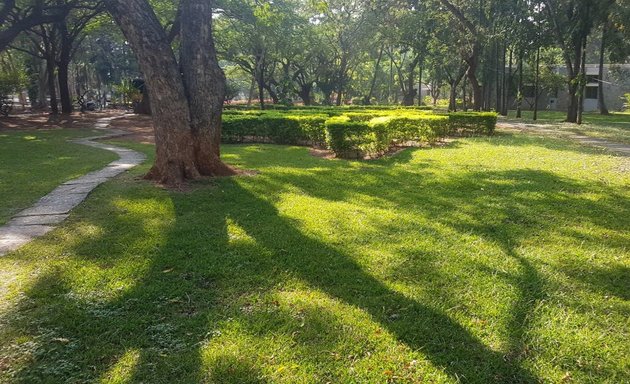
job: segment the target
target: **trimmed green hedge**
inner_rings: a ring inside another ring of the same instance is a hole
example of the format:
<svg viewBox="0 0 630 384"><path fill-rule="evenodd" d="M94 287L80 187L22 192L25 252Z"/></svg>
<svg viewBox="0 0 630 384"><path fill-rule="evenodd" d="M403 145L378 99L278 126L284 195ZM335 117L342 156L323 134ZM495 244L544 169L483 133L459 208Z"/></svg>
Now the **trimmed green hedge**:
<svg viewBox="0 0 630 384"><path fill-rule="evenodd" d="M454 135L458 134L463 135L484 134L491 135L494 131L497 120L497 114L493 112L454 112L448 114L449 120L449 134Z"/></svg>
<svg viewBox="0 0 630 384"><path fill-rule="evenodd" d="M281 144L320 145L325 142L324 123L330 117L327 115L296 115L266 114L256 115L257 114L237 115L228 114L223 116L222 133L221 135L224 142L271 142Z"/></svg>
<svg viewBox="0 0 630 384"><path fill-rule="evenodd" d="M429 112L406 110L376 110L367 108L363 111L346 112L339 116L331 116L327 114L269 111L225 111L223 118L222 139L226 142L271 142L275 143L320 146L326 146L334 151L338 157L353 158L373 157L381 155L393 145L402 144L432 143L449 135L492 134L498 117L493 113L466 113L434 114Z"/></svg>
<svg viewBox="0 0 630 384"><path fill-rule="evenodd" d="M381 155L396 143L401 144L411 142L424 142L433 143L441 138L445 137L448 132L448 126L449 117L445 116L425 114L425 115L384 116L373 118L366 122L362 118L354 120L349 116L334 117L326 121L326 145L333 150L338 157L349 158L375 157Z"/></svg>
<svg viewBox="0 0 630 384"><path fill-rule="evenodd" d="M325 124L326 128L326 143L328 147L334 151L337 157L348 158L361 158L367 156L375 156L381 154L389 148L391 143L391 139L388 131L383 124L375 126L363 121L352 121L349 116L340 116L328 119Z"/></svg>

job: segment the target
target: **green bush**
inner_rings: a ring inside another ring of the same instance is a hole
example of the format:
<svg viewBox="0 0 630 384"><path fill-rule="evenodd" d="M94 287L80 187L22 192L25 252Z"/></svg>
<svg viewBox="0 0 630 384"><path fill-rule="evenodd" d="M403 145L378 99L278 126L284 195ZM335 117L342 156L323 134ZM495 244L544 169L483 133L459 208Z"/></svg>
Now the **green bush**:
<svg viewBox="0 0 630 384"><path fill-rule="evenodd" d="M394 140L399 143L412 141L433 143L444 136L448 133L448 122L449 118L446 116L426 114L406 114L400 115L378 117L371 120L370 124L374 126L384 126Z"/></svg>
<svg viewBox="0 0 630 384"><path fill-rule="evenodd" d="M447 135L449 116L423 114L406 114L374 117L366 122L365 116L345 114L339 117L333 117L326 121L326 143L335 153L339 157L351 158L372 157L378 156L385 152L393 145L397 143L404 143L412 141L432 143Z"/></svg>
<svg viewBox="0 0 630 384"><path fill-rule="evenodd" d="M222 140L226 142L242 142L246 141L271 142L281 144L321 145L325 142L324 133L324 123L330 117L326 115L292 115L275 113L263 113L259 114L227 114L223 116L222 135Z"/></svg>
<svg viewBox="0 0 630 384"><path fill-rule="evenodd" d="M453 112L448 114L449 120L449 129L448 134L453 135L465 135L484 134L489 135L493 134L497 120L497 114L493 112Z"/></svg>
<svg viewBox="0 0 630 384"><path fill-rule="evenodd" d="M389 148L390 140L387 134L387 130L382 127L374 127L363 121L352 121L350 117L346 116L341 116L328 119L325 124L326 130L326 143L329 148L333 150L338 157L349 158L362 158L366 156L374 156L380 154Z"/></svg>
<svg viewBox="0 0 630 384"><path fill-rule="evenodd" d="M327 145L338 157L353 158L373 157L381 155L393 145L412 142L419 143L433 143L448 135L492 134L497 118L496 113L482 113L466 112L443 114L435 114L423 110L405 109L363 109L359 111L348 111L342 108L321 109L317 114L310 110L292 110L291 112L251 110L228 110L223 117L222 139L226 142L271 142L276 143L318 146ZM333 111L340 115L332 115L327 111Z"/></svg>

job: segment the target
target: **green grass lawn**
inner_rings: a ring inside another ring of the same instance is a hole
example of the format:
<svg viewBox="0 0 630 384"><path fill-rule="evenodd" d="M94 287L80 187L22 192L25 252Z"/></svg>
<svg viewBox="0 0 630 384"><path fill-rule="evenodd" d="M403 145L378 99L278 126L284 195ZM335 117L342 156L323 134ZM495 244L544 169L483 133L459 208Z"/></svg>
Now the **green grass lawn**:
<svg viewBox="0 0 630 384"><path fill-rule="evenodd" d="M148 170L148 163L97 188L60 228L0 260L0 382L44 383L326 383L446 382L503 383L539 382L614 383L630 382L630 173L630 160L551 138L502 135L491 138L461 139L443 148L406 150L392 157L373 161L327 160L310 156L307 148L266 145L223 146L225 160L238 167L259 170L259 175L200 181L184 192L163 190L137 177ZM151 155L151 146L131 145Z"/></svg>
<svg viewBox="0 0 630 384"><path fill-rule="evenodd" d="M515 117L516 111L509 111L507 119L512 122L517 122L521 121L527 123L551 124L561 133L565 132L576 133L618 142L630 144L630 112L611 112L611 114L606 116L596 112L584 113L582 126L570 123L562 123L566 118L566 113L557 111L539 111L537 121L532 120L533 116L533 111L524 111L521 120Z"/></svg>
<svg viewBox="0 0 630 384"><path fill-rule="evenodd" d="M96 131L88 130L64 129L62 130L4 131L0 132L0 225L4 224L14 214L30 205L62 183L91 171L97 169L118 158L114 153L67 142L69 139L96 135Z"/></svg>

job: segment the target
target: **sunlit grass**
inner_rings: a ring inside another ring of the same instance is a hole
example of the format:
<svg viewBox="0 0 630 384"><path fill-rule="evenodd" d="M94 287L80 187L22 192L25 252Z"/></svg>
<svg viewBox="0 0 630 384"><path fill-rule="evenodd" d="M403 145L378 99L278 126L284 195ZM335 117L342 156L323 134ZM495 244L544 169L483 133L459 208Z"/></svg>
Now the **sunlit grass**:
<svg viewBox="0 0 630 384"><path fill-rule="evenodd" d="M61 228L0 260L0 382L212 383L535 382L626 382L630 380L627 346L630 312L630 165L628 159L556 139L501 135L490 138L461 139L443 148L406 150L395 156L374 161L327 160L309 156L307 148L261 145L223 146L225 160L242 168L259 170L258 175L200 181L184 192L167 191L137 178L151 162L98 188ZM152 147L126 143L151 155Z"/></svg>
<svg viewBox="0 0 630 384"><path fill-rule="evenodd" d="M117 158L114 153L68 142L69 139L95 135L97 131L64 129L66 130L30 131L11 131L3 132L0 136L0 225L5 223L12 215L29 206L41 197L51 191L61 183L82 175L90 171L98 169Z"/></svg>

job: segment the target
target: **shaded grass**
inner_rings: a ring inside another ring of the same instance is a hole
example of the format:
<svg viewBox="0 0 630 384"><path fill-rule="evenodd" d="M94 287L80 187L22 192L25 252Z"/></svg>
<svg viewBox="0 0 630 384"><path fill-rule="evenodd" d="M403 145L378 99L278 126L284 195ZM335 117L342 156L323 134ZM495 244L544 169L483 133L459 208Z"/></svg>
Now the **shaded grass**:
<svg viewBox="0 0 630 384"><path fill-rule="evenodd" d="M257 176L200 181L185 193L162 190L136 178L150 163L99 187L62 228L0 260L0 382L219 382L239 383L350 382L627 382L630 378L628 355L630 202L627 160L558 140L506 135L497 137L460 140L448 148L407 150L393 157L367 162L318 159L309 155L307 148L260 145L224 146L224 159L235 166L261 171ZM150 154L152 147L129 144Z"/></svg>
<svg viewBox="0 0 630 384"><path fill-rule="evenodd" d="M542 124L551 124L560 132L567 132L576 133L623 143L630 144L630 113L613 112L609 115L602 115L596 112L584 113L582 126L570 123L563 123L566 118L566 113L558 111L539 111L538 118L536 121L532 120L533 115L533 111L523 111L523 118L518 120L515 116L516 111L509 111L507 120L514 122L520 122Z"/></svg>
<svg viewBox="0 0 630 384"><path fill-rule="evenodd" d="M4 131L0 133L0 225L4 224L12 215L27 207L65 181L75 178L93 170L98 169L117 158L113 153L68 142L69 139L95 135L97 131L64 129L62 130L32 131Z"/></svg>

